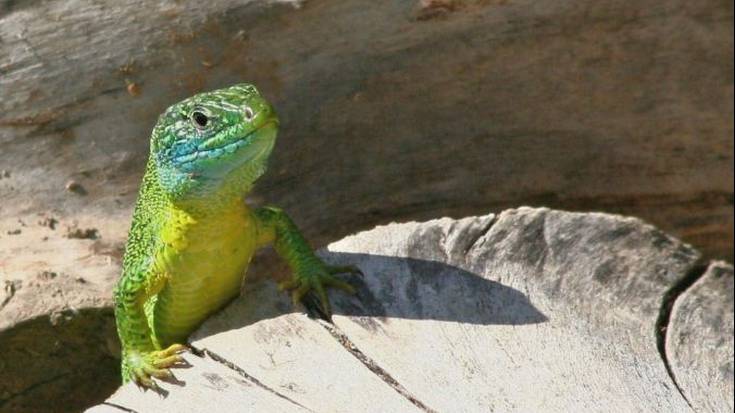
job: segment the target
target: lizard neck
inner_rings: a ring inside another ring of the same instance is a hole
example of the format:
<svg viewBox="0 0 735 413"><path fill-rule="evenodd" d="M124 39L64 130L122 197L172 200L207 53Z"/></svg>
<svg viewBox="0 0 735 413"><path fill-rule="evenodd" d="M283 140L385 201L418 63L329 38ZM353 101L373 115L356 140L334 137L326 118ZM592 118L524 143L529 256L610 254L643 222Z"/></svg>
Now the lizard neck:
<svg viewBox="0 0 735 413"><path fill-rule="evenodd" d="M167 209L178 215L186 215L197 221L216 221L222 217L229 216L233 213L245 213L248 209L243 197L250 191L242 191L238 193L216 193L205 199L200 199L188 200L185 202L167 202Z"/></svg>
<svg viewBox="0 0 735 413"><path fill-rule="evenodd" d="M175 210L189 215L197 219L209 219L228 214L232 211L242 212L242 209L246 208L244 201L245 196L250 192L256 180L264 173L266 168L265 163L258 159L231 172L220 180L208 180L200 176L200 181L194 184L190 192L182 196L168 196L164 187L155 180L153 191L160 191L166 199L166 206L168 210Z"/></svg>

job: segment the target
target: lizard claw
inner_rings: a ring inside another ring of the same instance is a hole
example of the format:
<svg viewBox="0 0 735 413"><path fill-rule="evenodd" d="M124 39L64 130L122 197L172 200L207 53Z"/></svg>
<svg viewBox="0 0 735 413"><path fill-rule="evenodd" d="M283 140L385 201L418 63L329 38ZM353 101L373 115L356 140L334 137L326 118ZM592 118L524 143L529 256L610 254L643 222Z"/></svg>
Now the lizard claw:
<svg viewBox="0 0 735 413"><path fill-rule="evenodd" d="M180 344L173 344L165 349L148 352L143 352L132 350L128 351L124 357L123 370L123 378L125 382L131 380L135 382L139 387L152 389L158 391L160 388L153 378L162 379L169 379L174 377L169 368L178 366L185 362L184 358L179 354L188 348Z"/></svg>
<svg viewBox="0 0 735 413"><path fill-rule="evenodd" d="M330 302L326 291L328 287L339 289L350 294L356 294L356 289L351 284L336 277L335 274L348 273L363 275L362 271L355 266L325 266L320 267L320 271L299 273L297 272L292 279L279 283L277 287L281 290L287 290L291 292L292 302L296 305L301 302L308 304L316 304L325 319L331 320L332 311ZM310 299L306 300L306 299L312 292L317 300Z"/></svg>

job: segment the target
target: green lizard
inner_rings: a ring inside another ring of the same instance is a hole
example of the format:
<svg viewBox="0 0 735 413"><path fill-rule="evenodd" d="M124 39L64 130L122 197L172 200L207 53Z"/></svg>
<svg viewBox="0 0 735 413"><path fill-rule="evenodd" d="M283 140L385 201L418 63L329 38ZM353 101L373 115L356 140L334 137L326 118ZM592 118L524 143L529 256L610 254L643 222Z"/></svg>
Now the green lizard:
<svg viewBox="0 0 735 413"><path fill-rule="evenodd" d="M242 279L255 250L270 243L292 269L292 278L280 284L279 288L291 291L294 304L310 292L316 293L324 314L329 316L331 311L325 287L335 287L354 294L354 287L334 276L339 273L360 271L354 267L332 267L325 264L315 255L294 224L284 212L274 207L250 208L243 199L264 172L277 134L278 120L273 108L252 85L243 84L194 96L170 107L160 116L151 136L150 154L132 221L123 261L122 275L115 289L115 313L118 333L122 344L122 374L124 383L131 380L145 387L157 387L153 379L171 377L169 368L183 361L180 354L186 347L181 344L204 319L239 294Z"/></svg>

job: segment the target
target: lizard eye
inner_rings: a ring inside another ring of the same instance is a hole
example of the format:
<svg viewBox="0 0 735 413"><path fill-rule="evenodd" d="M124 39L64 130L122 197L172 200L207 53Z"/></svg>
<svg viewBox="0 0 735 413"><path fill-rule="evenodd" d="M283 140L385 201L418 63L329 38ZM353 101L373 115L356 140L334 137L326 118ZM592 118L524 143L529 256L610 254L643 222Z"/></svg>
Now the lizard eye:
<svg viewBox="0 0 735 413"><path fill-rule="evenodd" d="M254 116L254 112L253 111L250 107L246 107L244 111L245 119L248 121L252 120Z"/></svg>
<svg viewBox="0 0 735 413"><path fill-rule="evenodd" d="M205 114L200 111L195 111L190 114L190 119L193 125L198 129L202 129L206 127L209 122L209 118Z"/></svg>

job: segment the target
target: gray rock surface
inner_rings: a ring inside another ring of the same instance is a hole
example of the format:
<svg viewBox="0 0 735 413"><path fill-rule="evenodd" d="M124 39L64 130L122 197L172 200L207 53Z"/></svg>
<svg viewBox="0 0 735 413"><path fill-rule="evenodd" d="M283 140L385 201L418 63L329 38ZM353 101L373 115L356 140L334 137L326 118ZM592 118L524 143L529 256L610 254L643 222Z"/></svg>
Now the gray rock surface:
<svg viewBox="0 0 735 413"><path fill-rule="evenodd" d="M239 391L265 391L289 402L284 411L299 410L343 412L398 411L692 412L731 411L732 387L732 318L725 315L732 307L732 270L723 263L715 264L703 275L699 252L639 220L603 214L583 214L522 207L499 214L455 220L447 218L420 223L390 224L331 243L321 255L333 264L358 264L366 276L350 278L359 288L356 297L333 292L334 325L293 312L285 295L277 292L272 282L247 283L243 296L205 323L191 339L193 368L174 371L183 384L163 384L167 397L139 392L131 385L122 388L107 402L137 411L196 411L204 399L225 406L231 396L203 384L216 368L226 368L216 375L250 383ZM660 326L662 312L672 308L671 325ZM705 404L693 394L712 387ZM706 307L690 297L704 294L708 297ZM707 296L706 288L714 288L720 293ZM678 290L698 278L691 289ZM663 338L664 352L659 351L658 340ZM677 382L666 369L669 362ZM695 318L681 317L682 310ZM671 342L673 336L687 339ZM719 351L704 351L714 345Z"/></svg>

